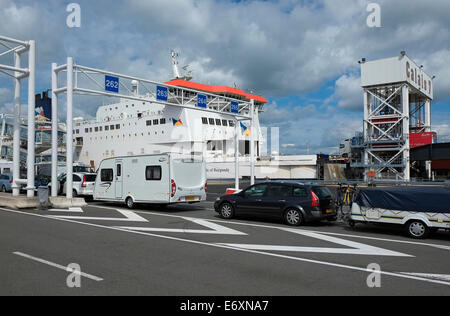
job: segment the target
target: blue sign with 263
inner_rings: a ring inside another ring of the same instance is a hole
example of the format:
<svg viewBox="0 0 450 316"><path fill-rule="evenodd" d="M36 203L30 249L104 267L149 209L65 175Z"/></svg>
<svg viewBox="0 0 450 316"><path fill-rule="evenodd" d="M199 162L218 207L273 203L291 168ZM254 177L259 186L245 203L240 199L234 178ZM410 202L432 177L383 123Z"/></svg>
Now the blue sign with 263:
<svg viewBox="0 0 450 316"><path fill-rule="evenodd" d="M111 76L106 75L105 78L105 90L108 91L116 93L120 92L119 91L119 78Z"/></svg>
<svg viewBox="0 0 450 316"><path fill-rule="evenodd" d="M167 102L168 100L168 88L166 87L161 86L157 86L156 92L156 96L157 100Z"/></svg>

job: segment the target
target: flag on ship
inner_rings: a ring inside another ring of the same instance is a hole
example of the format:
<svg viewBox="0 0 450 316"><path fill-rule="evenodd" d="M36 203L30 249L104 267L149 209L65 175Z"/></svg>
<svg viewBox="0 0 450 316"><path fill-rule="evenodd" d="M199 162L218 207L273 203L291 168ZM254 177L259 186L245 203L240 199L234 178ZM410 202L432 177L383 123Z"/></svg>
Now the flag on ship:
<svg viewBox="0 0 450 316"><path fill-rule="evenodd" d="M172 117L173 125L173 126L177 127L178 126L183 126L183 124L181 120L182 119L177 120L173 118Z"/></svg>
<svg viewBox="0 0 450 316"><path fill-rule="evenodd" d="M250 127L245 126L241 121L240 125L241 123L242 134L245 136L249 136L251 135L251 131Z"/></svg>

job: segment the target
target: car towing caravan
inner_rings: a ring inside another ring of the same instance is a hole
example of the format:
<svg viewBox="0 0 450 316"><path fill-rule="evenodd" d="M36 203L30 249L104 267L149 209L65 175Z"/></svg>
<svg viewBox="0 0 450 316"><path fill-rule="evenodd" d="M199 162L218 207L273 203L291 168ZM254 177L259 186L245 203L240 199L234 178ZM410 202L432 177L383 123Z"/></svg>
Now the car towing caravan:
<svg viewBox="0 0 450 316"><path fill-rule="evenodd" d="M94 190L94 201L124 202L131 210L138 203L165 205L180 203L194 203L206 200L207 191L206 172L206 164L203 158L185 158L175 154L161 154L157 155L148 155L110 158L102 161L99 168Z"/></svg>

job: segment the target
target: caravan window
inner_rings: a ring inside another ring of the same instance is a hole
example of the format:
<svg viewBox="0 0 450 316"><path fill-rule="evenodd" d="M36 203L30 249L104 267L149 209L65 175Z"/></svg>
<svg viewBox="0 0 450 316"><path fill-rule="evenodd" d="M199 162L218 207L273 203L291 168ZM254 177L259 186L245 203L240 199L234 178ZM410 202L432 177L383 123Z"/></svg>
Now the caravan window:
<svg viewBox="0 0 450 316"><path fill-rule="evenodd" d="M116 174L117 172L117 177L121 177L121 169L122 165L121 164L117 164L117 170Z"/></svg>
<svg viewBox="0 0 450 316"><path fill-rule="evenodd" d="M162 171L161 166L147 166L146 169L146 180L149 181L160 181L162 178Z"/></svg>
<svg viewBox="0 0 450 316"><path fill-rule="evenodd" d="M113 180L113 169L102 169L101 172L101 181L104 182L112 182Z"/></svg>

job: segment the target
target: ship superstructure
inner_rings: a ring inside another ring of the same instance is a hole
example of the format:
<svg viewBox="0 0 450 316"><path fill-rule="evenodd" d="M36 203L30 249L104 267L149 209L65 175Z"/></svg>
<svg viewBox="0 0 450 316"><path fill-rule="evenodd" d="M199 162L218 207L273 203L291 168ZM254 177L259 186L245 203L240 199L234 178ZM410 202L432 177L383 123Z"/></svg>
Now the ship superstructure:
<svg viewBox="0 0 450 316"><path fill-rule="evenodd" d="M149 101L154 99L150 94L140 95L137 86L132 84L131 91L143 101L121 100L116 103L99 106L95 120L88 121L81 118L74 119L74 128L73 132L75 153L74 161L90 164L93 168L97 168L101 161L107 158L123 156L156 154L163 153L181 153L187 155L200 155L206 158L207 162L232 159L235 155L234 143L236 132L239 132L239 156L244 157L250 154L250 135L254 132L255 152L259 156L259 148L263 137L259 122L259 115L267 101L264 97L247 93L243 90L224 86L214 86L201 84L189 81L190 76L180 76L176 54L172 53L174 79L165 83L169 86L187 88L191 90L199 91L246 101L255 100L255 123L253 127L247 122L236 121L232 116L224 114L193 109L176 107Z"/></svg>

